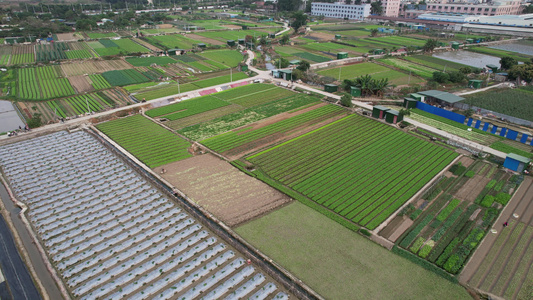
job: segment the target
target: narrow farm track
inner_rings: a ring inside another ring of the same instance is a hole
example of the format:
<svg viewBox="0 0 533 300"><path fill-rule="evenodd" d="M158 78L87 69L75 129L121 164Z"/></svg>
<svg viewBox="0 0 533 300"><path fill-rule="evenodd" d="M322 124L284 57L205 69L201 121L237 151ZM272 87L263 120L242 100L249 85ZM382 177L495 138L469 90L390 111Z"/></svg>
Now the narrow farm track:
<svg viewBox="0 0 533 300"><path fill-rule="evenodd" d="M532 295L533 289L533 247L533 179L526 177L520 188L515 194L495 224L495 228L498 232L497 234L489 233L468 263L460 276L461 281L484 292L508 299L527 299ZM508 221L510 225L502 228L501 224ZM517 219L512 215L517 214Z"/></svg>

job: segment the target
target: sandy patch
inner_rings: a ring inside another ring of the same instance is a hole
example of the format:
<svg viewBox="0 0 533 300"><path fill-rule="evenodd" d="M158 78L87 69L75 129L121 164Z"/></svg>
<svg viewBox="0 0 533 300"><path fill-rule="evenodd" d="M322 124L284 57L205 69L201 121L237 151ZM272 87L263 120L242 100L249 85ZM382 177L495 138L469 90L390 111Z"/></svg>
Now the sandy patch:
<svg viewBox="0 0 533 300"><path fill-rule="evenodd" d="M154 170L159 173L163 167L167 172L161 176L182 191L190 198L229 226L235 226L254 218L290 201L289 197L262 182L243 173L226 162L210 154L205 154L162 166Z"/></svg>
<svg viewBox="0 0 533 300"><path fill-rule="evenodd" d="M94 91L94 88L88 80L87 76L82 75L78 75L78 76L67 77L72 86L74 86L78 93L84 93Z"/></svg>
<svg viewBox="0 0 533 300"><path fill-rule="evenodd" d="M465 200L473 202L490 180L490 178L487 178L480 175L476 175L469 179L458 191L455 195L456 198Z"/></svg>

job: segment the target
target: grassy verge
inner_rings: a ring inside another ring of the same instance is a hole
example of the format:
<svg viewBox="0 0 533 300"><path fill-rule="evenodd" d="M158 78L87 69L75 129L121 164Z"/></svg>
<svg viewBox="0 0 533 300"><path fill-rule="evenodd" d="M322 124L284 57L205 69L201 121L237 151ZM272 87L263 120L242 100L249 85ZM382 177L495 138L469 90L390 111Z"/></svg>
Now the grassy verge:
<svg viewBox="0 0 533 300"><path fill-rule="evenodd" d="M462 287L420 267L408 260L400 257L362 236L345 228L299 202L295 202L263 217L238 227L235 231L291 272L327 299L430 299L434 298L449 299L471 299L468 294Z"/></svg>

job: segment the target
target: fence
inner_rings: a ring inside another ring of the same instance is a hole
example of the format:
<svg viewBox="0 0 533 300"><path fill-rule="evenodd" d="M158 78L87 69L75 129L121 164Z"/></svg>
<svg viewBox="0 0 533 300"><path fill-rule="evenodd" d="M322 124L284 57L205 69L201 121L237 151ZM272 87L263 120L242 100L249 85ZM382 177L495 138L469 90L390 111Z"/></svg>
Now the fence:
<svg viewBox="0 0 533 300"><path fill-rule="evenodd" d="M530 127L533 127L533 122L514 117L500 113L470 105L465 103L461 103L457 102L459 103L454 103L453 107L458 108L464 110L472 109L473 110L477 113L482 115L486 115L491 114L499 118L502 118L510 122L515 124L522 125Z"/></svg>
<svg viewBox="0 0 533 300"><path fill-rule="evenodd" d="M416 104L416 108L448 119L454 121L464 124L465 120L465 116L440 108L418 101Z"/></svg>

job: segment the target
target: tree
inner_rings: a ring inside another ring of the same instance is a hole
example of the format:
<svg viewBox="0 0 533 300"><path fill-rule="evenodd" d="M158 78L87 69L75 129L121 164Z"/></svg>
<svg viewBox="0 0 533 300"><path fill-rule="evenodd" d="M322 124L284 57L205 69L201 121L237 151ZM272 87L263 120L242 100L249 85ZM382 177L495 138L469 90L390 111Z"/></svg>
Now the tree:
<svg viewBox="0 0 533 300"><path fill-rule="evenodd" d="M403 117L404 116L410 116L410 110L408 109L401 109L399 112L399 116Z"/></svg>
<svg viewBox="0 0 533 300"><path fill-rule="evenodd" d="M470 118L474 113L474 110L469 108L469 110L468 108L465 112L465 116L466 118Z"/></svg>
<svg viewBox="0 0 533 300"><path fill-rule="evenodd" d="M509 56L505 56L500 59L500 64L502 69L507 70L514 66L518 64L517 60L514 58Z"/></svg>
<svg viewBox="0 0 533 300"><path fill-rule="evenodd" d="M448 72L448 80L453 83L460 83L465 81L466 79L466 75L463 73L459 71L452 71Z"/></svg>
<svg viewBox="0 0 533 300"><path fill-rule="evenodd" d="M346 107L353 107L352 98L352 96L348 93L343 93L343 94L340 100L341 104L342 105Z"/></svg>
<svg viewBox="0 0 533 300"><path fill-rule="evenodd" d="M294 69L292 72L292 79L295 80L304 79L305 73L298 69Z"/></svg>
<svg viewBox="0 0 533 300"><path fill-rule="evenodd" d="M279 0L277 3L278 12L279 11L297 11L301 5L302 4L302 0Z"/></svg>
<svg viewBox="0 0 533 300"><path fill-rule="evenodd" d="M36 128L41 126L42 125L41 114L39 113L34 113L31 119L28 120L27 124L29 127L30 128Z"/></svg>
<svg viewBox="0 0 533 300"><path fill-rule="evenodd" d="M377 36L379 31L377 31L379 30L375 28L371 30L371 35L372 37L376 37Z"/></svg>
<svg viewBox="0 0 533 300"><path fill-rule="evenodd" d="M533 13L533 4L531 4L529 5L524 7L524 9L522 13L523 14L529 14Z"/></svg>
<svg viewBox="0 0 533 300"><path fill-rule="evenodd" d="M523 80L529 83L533 81L533 64L523 64L521 65L516 65L511 67L508 71L509 79L514 80L516 79Z"/></svg>
<svg viewBox="0 0 533 300"><path fill-rule="evenodd" d="M468 74L472 73L472 68L468 66L464 66L466 67L462 67L458 70L464 74Z"/></svg>
<svg viewBox="0 0 533 300"><path fill-rule="evenodd" d="M449 76L447 73L436 71L437 72L433 72L432 78L435 82L440 83L444 83L448 82L449 78Z"/></svg>
<svg viewBox="0 0 533 300"><path fill-rule="evenodd" d="M306 25L307 23L308 18L307 14L306 14L301 11L298 11L292 14L292 18L291 27L293 27L295 31L296 32L297 32L299 28Z"/></svg>
<svg viewBox="0 0 533 300"><path fill-rule="evenodd" d="M290 38L288 34L286 34L282 36L280 40L280 43L283 45L287 44L290 40Z"/></svg>
<svg viewBox="0 0 533 300"><path fill-rule="evenodd" d="M285 68L287 68L290 64L288 60L284 58L280 57L276 63L276 67Z"/></svg>
<svg viewBox="0 0 533 300"><path fill-rule="evenodd" d="M425 45L424 43L423 50L426 52L432 52L438 45L438 41L435 39L427 39Z"/></svg>
<svg viewBox="0 0 533 300"><path fill-rule="evenodd" d="M306 72L308 71L310 67L310 63L308 61L304 60L301 60L296 69L303 71L301 72Z"/></svg>
<svg viewBox="0 0 533 300"><path fill-rule="evenodd" d="M373 15L381 15L383 12L383 8L382 3L381 1L371 2L371 9L370 13Z"/></svg>

